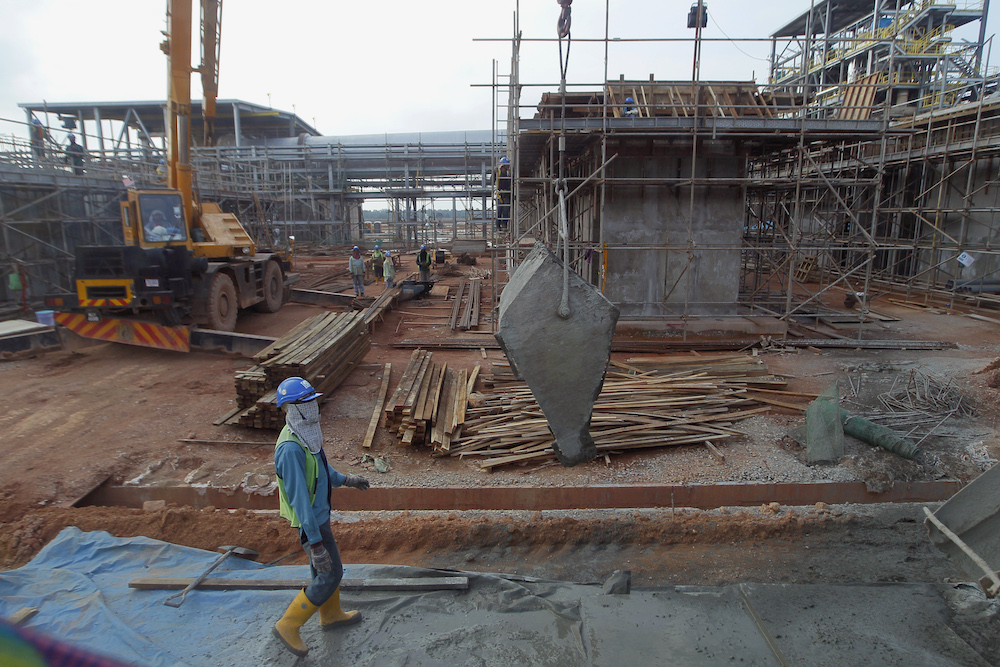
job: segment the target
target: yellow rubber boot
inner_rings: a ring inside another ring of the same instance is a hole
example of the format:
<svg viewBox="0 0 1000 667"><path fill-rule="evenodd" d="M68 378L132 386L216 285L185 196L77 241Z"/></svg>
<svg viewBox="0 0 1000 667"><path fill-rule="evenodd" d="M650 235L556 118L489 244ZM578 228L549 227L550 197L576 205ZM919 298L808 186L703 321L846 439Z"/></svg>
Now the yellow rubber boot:
<svg viewBox="0 0 1000 667"><path fill-rule="evenodd" d="M360 612L355 610L346 612L341 609L340 600L340 591L339 586L327 601L319 607L321 628L323 630L330 630L341 626L354 624L362 621L362 616Z"/></svg>
<svg viewBox="0 0 1000 667"><path fill-rule="evenodd" d="M274 625L272 632L291 652L300 657L306 656L309 649L300 637L299 631L303 624L316 613L319 608L311 603L306 596L303 588L297 595L285 612L284 616Z"/></svg>

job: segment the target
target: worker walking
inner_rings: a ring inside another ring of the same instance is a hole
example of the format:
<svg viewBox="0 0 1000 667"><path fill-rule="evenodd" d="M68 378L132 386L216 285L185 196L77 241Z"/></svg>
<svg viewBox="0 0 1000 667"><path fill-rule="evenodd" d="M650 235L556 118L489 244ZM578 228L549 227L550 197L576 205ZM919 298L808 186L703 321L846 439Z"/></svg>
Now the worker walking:
<svg viewBox="0 0 1000 667"><path fill-rule="evenodd" d="M385 251L385 258L383 264L383 271L387 289L395 287L395 268L392 261L391 251Z"/></svg>
<svg viewBox="0 0 1000 667"><path fill-rule="evenodd" d="M359 246L353 246L352 253L349 263L348 269L352 277L353 285L356 297L364 297L364 282L365 262L361 255Z"/></svg>
<svg viewBox="0 0 1000 667"><path fill-rule="evenodd" d="M380 247L380 243L376 243L374 250L372 252L372 266L376 284L382 282L384 273L383 266L385 255Z"/></svg>
<svg viewBox="0 0 1000 667"><path fill-rule="evenodd" d="M426 245L421 245L416 258L416 263L419 270L419 282L430 282L430 268L432 261L432 256Z"/></svg>
<svg viewBox="0 0 1000 667"><path fill-rule="evenodd" d="M84 171L83 166L85 158L85 152L82 146L76 143L75 134L68 134L69 143L65 150L65 162L72 165L74 175L83 175Z"/></svg>
<svg viewBox="0 0 1000 667"><path fill-rule="evenodd" d="M311 581L307 587L299 591L281 619L274 625L272 632L291 652L300 657L308 654L308 648L298 633L303 624L319 611L322 631L362 621L360 611L342 611L339 586L343 575L343 567L330 523L332 488L344 486L365 491L371 486L363 476L340 474L329 465L323 447L323 440L319 420L319 394L305 378L293 377L280 382L277 391L277 404L286 414L286 423L277 440L274 458L278 482L280 514L298 528L300 541L310 558Z"/></svg>
<svg viewBox="0 0 1000 667"><path fill-rule="evenodd" d="M510 160L506 157L502 157L494 175L493 188L493 196L496 203L496 226L498 230L503 231L507 229L510 217L512 186L510 167Z"/></svg>

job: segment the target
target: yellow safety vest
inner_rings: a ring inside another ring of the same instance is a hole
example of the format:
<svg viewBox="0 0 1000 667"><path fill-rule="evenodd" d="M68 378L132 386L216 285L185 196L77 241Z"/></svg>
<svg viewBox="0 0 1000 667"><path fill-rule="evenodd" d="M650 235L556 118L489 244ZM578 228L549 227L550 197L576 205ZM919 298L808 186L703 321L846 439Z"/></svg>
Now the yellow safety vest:
<svg viewBox="0 0 1000 667"><path fill-rule="evenodd" d="M310 505L314 502L318 477L318 463L317 458L286 425L280 433L275 446L275 451L282 442L293 441L301 447L305 455L305 475L309 489ZM293 527L300 527L301 523L289 502L283 480L278 476L279 506L280 516L290 521Z"/></svg>

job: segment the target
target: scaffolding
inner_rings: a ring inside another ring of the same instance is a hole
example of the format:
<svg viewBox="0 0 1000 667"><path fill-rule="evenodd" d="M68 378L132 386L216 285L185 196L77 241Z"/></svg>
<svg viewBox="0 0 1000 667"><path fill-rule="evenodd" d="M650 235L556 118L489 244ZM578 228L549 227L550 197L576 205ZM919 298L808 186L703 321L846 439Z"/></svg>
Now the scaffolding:
<svg viewBox="0 0 1000 667"><path fill-rule="evenodd" d="M195 191L200 200L217 202L226 211L236 215L261 247L286 247L291 236L297 244L337 245L363 242L370 236L401 249L458 238L485 238L489 226L484 213L489 194L489 171L495 150L491 131L348 137L325 137L308 133L284 137L266 125L256 129L260 136L242 136L239 141L226 133L242 127L239 121L217 125L221 146L193 148L191 158ZM108 107L94 104L72 115L72 127L50 125L45 115L43 142L0 135L0 261L5 275L16 272L25 277L27 305L37 304L44 295L73 289L74 249L81 244L122 244L119 202L126 186L165 187L158 169L165 154L155 121L155 103L125 103ZM388 222L365 221L362 203L373 198L387 200L397 215ZM71 130L87 148L85 163L77 169L67 162L62 136ZM6 279L0 287L0 315L22 311L21 292L9 289ZM58 105L47 105L48 112L58 119L67 113ZM6 121L25 134L32 124ZM435 209L434 202L450 203L451 212ZM100 126L102 138L84 130ZM122 126L112 125L116 112ZM257 127L243 121L244 131ZM282 126L290 121L277 117Z"/></svg>
<svg viewBox="0 0 1000 667"><path fill-rule="evenodd" d="M887 94L893 114L912 114L931 109L949 107L962 100L976 100L982 95L985 25L989 0L820 0L771 36L770 84L775 93L806 99L811 114L824 115L844 113L842 108L853 96L866 103L857 106L879 106ZM957 39L956 31L977 22L979 26L978 40Z"/></svg>
<svg viewBox="0 0 1000 667"><path fill-rule="evenodd" d="M996 203L996 77L985 75L984 41L938 48L953 27L984 19L986 3L945 4L928 0L902 3L840 2L838 8L852 7L850 21L819 1L801 20L807 38L797 57L772 52L772 84L699 80L699 33L691 40L693 75L690 81L608 77L609 52L631 40L604 36L604 61L602 84L567 82L565 95L519 77L519 49L524 40L516 27L510 78L493 80L517 118L498 116L509 127L508 153L515 165L514 216L510 235L497 235L498 250L514 268L535 239L555 248L558 237L558 148L565 145L570 266L621 308L623 323L673 335L718 330L787 335L790 329L839 314L845 299L862 303L855 322L868 322L870 299L887 292L955 297L975 291L976 304L984 304L997 269ZM864 17L881 26L878 43L865 44ZM923 62L920 94L914 94L905 73L914 71ZM530 103L521 103L522 91L543 89ZM824 67L806 67L822 52ZM820 44L818 21L823 22L826 41ZM922 25L922 50L913 46ZM873 67L859 69L862 55Z"/></svg>

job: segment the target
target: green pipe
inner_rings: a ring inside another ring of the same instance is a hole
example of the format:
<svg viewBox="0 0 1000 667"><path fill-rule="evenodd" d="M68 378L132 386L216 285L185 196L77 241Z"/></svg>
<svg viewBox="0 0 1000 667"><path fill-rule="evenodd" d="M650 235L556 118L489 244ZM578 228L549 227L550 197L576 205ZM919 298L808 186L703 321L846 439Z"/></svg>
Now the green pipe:
<svg viewBox="0 0 1000 667"><path fill-rule="evenodd" d="M841 407L840 414L845 434L849 435L869 444L876 445L905 458L913 460L921 453L916 445L900 436L889 427L877 424L858 416L852 415Z"/></svg>

